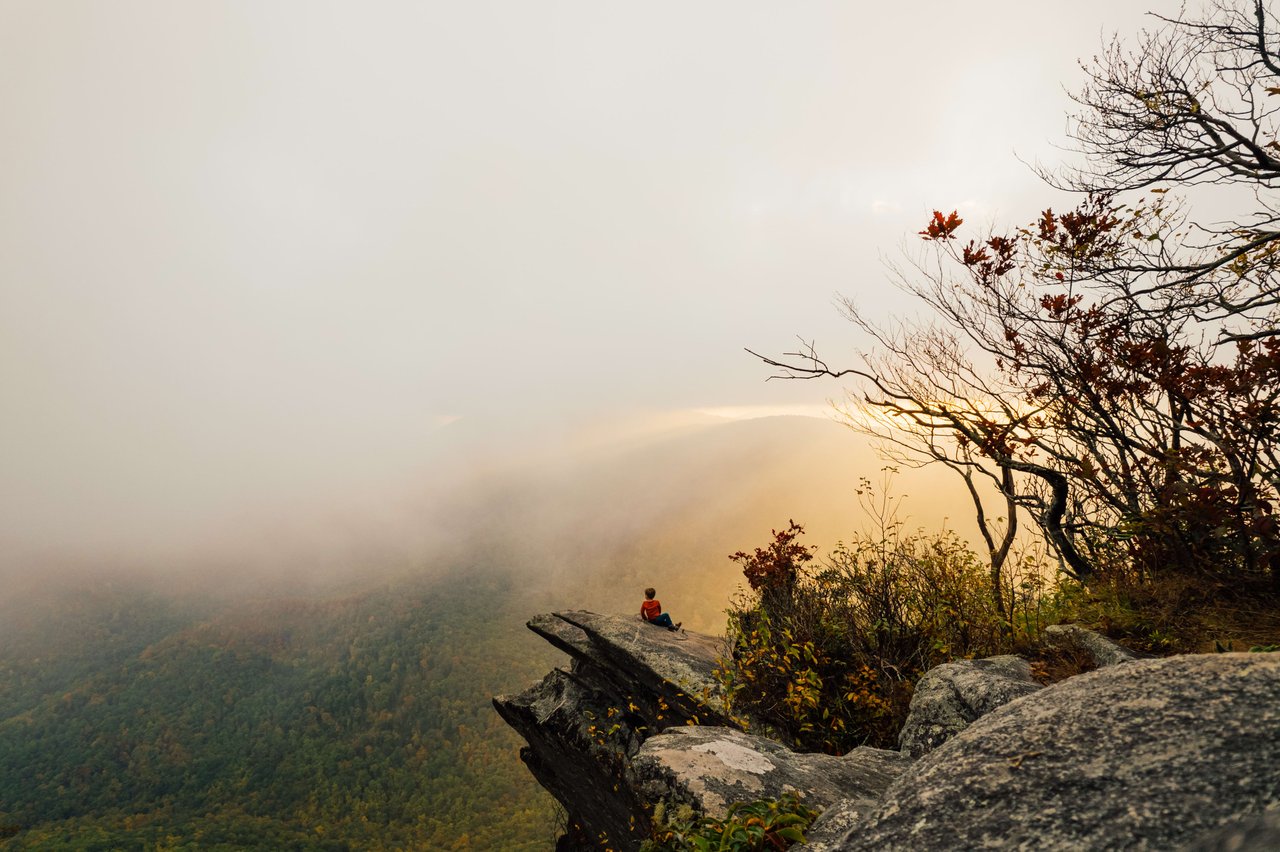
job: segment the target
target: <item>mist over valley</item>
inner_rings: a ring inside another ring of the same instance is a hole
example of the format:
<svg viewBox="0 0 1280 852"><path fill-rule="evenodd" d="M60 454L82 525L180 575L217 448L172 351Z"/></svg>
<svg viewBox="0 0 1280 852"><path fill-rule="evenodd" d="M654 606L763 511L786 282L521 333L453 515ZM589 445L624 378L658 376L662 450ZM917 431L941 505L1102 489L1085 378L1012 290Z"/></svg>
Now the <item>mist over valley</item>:
<svg viewBox="0 0 1280 852"><path fill-rule="evenodd" d="M536 612L576 608L630 614L650 584L690 630L722 633L725 607L743 583L727 554L758 545L792 517L808 525L813 543L828 546L864 524L853 489L881 465L865 441L833 420L791 415L742 419L684 415L620 435L528 444L504 456L464 433L445 435L452 472L393 507L402 524L316 524L316 542L283 541L280 553L319 554L319 565L264 559L255 540L238 556L228 537L212 555L195 551L188 562L23 567L0 603L0 797L5 825L22 830L9 842L26 849L95 836L105 843L151 843L167 835L242 846L300 843L306 848L407 844L451 849L463 831L478 848L544 848L555 832L553 807L517 760L518 739L492 712L489 697L535 678L557 657L522 626Z"/></svg>
<svg viewBox="0 0 1280 852"><path fill-rule="evenodd" d="M752 353L824 353L835 371L883 348L872 329L937 331L895 267L914 264L931 221L975 231L1076 202L1034 170L1060 161L1065 85L1106 31L1137 31L1144 9L1088 0L1063 11L984 0L969 4L707 2L698 4L464 3L41 2L0 0L0 732L0 845L7 849L550 849L569 820L519 761L520 739L490 705L567 661L524 627L534 614L578 609L633 618L648 586L684 628L718 638L744 624L744 567L728 555L767 545L794 521L822 567L837 542L888 528L929 532L904 544L972 580L988 576L969 493L952 471L885 462L869 438L843 424L837 407L901 426L852 381L769 381L778 372ZM980 489L999 481L981 443L946 432L946 416L917 432L989 473ZM901 372L941 390L943 416L969 373L906 357ZM1046 490L1024 471L1019 544L1036 536ZM988 428L981 399L964 411ZM1014 504L990 500L990 521ZM934 651L955 644L924 631Z"/></svg>

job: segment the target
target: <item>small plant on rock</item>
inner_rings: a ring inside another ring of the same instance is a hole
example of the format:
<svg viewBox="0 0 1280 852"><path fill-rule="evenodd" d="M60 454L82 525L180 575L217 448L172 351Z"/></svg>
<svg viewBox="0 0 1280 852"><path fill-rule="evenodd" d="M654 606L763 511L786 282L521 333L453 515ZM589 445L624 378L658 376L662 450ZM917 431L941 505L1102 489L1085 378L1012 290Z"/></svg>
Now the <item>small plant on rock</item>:
<svg viewBox="0 0 1280 852"><path fill-rule="evenodd" d="M804 832L820 812L804 805L795 793L786 793L779 799L736 803L730 806L724 819L701 817L655 828L654 836L641 846L642 852L761 852L789 849L793 844L805 842Z"/></svg>

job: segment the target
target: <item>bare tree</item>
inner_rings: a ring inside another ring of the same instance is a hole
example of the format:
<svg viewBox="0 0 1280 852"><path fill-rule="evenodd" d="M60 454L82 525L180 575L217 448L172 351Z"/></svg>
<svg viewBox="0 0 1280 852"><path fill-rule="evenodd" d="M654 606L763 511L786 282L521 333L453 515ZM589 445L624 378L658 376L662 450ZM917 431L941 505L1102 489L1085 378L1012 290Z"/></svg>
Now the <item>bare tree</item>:
<svg viewBox="0 0 1280 852"><path fill-rule="evenodd" d="M1280 301L1275 276L1280 249L1280 212L1272 195L1280 181L1280 26L1264 0L1224 1L1212 3L1201 17L1152 15L1161 27L1140 39L1134 49L1115 38L1102 55L1083 65L1088 82L1074 97L1081 109L1072 122L1070 135L1084 165L1040 173L1056 186L1105 195L1140 190L1162 193L1172 187L1213 187L1252 195L1252 210L1227 222L1182 221L1185 230L1176 240L1170 231L1148 233L1110 271L1146 274L1145 288L1175 293L1203 320L1227 320L1220 330L1223 341L1276 336L1275 310Z"/></svg>
<svg viewBox="0 0 1280 852"><path fill-rule="evenodd" d="M1088 580L1101 565L1124 564L1141 578L1165 571L1193 572L1221 578L1268 577L1280 590L1280 461L1276 449L1280 418L1280 285L1280 211L1271 195L1280 182L1280 25L1262 0L1215 3L1203 18L1154 16L1160 26L1129 49L1119 39L1085 67L1089 79L1075 99L1081 108L1071 132L1085 165L1045 175L1052 183L1086 193L1078 206L1062 214L1049 209L1023 228L961 241L959 216L937 213L923 231L927 252L895 272L898 285L933 310L934 325L877 326L846 301L845 312L875 343L854 367L831 369L810 344L778 358L760 356L784 378L836 377L854 381L862 428L908 459L943 464L960 474L971 492L997 580L1006 546L996 544L974 482L985 478L1004 496L1012 520L1025 508L1074 576ZM1224 188L1244 212L1226 223L1200 223L1169 191Z"/></svg>
<svg viewBox="0 0 1280 852"><path fill-rule="evenodd" d="M856 380L859 402L868 413L861 426L917 459L939 461L961 474L974 497L973 477L987 477L1014 510L1025 507L1074 576L1084 581L1096 572L1098 559L1122 553L1136 571L1268 572L1275 545L1273 513L1277 481L1273 438L1280 416L1280 340L1237 340L1234 358L1225 361L1194 306L1172 291L1140 289L1141 275L1113 271L1139 236L1168 219L1162 207L1126 207L1093 195L1065 215L1049 211L1016 233L960 243L958 216L937 214L923 233L934 254L898 274L899 285L931 307L939 321L933 326L876 327L846 301L846 314L875 340L875 349L852 368L832 369L810 345L780 358L761 357L785 378L837 377ZM975 504L993 560L1008 552L989 535L980 499ZM1000 563L993 561L993 583L998 582Z"/></svg>
<svg viewBox="0 0 1280 852"><path fill-rule="evenodd" d="M796 379L831 378L860 380L856 397L863 410L850 412L850 425L881 438L891 452L900 451L902 460L940 462L962 476L974 501L979 528L989 548L993 599L1004 613L1001 571L1016 533L1017 509L1029 509L1076 577L1082 580L1092 574L1095 566L1077 549L1063 523L1068 506L1067 480L1061 473L1019 452L1018 445L1026 440L1029 417L1009 404L1009 396L970 365L955 338L938 329L900 329L895 336L868 324L850 307L850 317L871 331L882 347L875 356L863 356L863 367L832 369L809 344L778 359L750 352L778 371L774 378ZM998 546L974 478L986 478L994 484L1006 501L1007 521ZM1038 479L1042 487L1015 483L1014 472Z"/></svg>

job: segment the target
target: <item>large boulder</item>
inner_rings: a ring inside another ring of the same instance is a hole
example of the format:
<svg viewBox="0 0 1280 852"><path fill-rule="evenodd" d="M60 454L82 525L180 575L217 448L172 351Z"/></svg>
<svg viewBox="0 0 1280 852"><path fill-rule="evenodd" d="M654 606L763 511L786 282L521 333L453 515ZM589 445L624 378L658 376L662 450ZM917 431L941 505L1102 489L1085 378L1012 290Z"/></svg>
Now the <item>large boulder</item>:
<svg viewBox="0 0 1280 852"><path fill-rule="evenodd" d="M721 818L733 802L780 798L786 792L800 792L806 804L821 810L839 800L854 796L879 797L909 762L898 752L862 746L841 757L815 753L797 753L777 742L724 727L677 727L646 740L632 764L640 795L652 805L663 804L667 813L687 805L693 812Z"/></svg>
<svg viewBox="0 0 1280 852"><path fill-rule="evenodd" d="M1008 704L987 715L920 760L887 791L876 811L832 847L853 850L1044 849L1175 849L1232 820L1257 815L1280 804L1280 655L1234 653L1133 661L1072 678Z"/></svg>
<svg viewBox="0 0 1280 852"><path fill-rule="evenodd" d="M917 683L911 702L908 716L899 734L899 748L913 759L922 756L965 729L977 719L1014 700L1044 688L1032 678L1029 663L1018 656L1007 655L975 660L964 660L938 666L926 673Z"/></svg>

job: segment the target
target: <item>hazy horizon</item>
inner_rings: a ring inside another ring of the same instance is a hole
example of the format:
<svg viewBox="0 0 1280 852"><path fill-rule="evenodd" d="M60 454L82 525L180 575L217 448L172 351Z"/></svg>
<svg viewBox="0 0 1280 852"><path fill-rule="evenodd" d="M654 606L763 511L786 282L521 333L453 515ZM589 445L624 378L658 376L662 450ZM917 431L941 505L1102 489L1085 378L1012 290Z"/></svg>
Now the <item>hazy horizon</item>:
<svg viewBox="0 0 1280 852"><path fill-rule="evenodd" d="M1088 0L1069 13L998 1L937 7L828 2L784 9L771 4L371 3L232 2L213 4L0 0L0 368L7 409L0 421L0 572L36 576L56 565L306 571L306 559L358 562L361 552L408 560L437 537L422 502L437 486L534 456L575 469L586 452L699 419L817 411L842 392L835 384L772 382L743 348L782 352L801 334L840 361L861 342L832 306L835 293L850 295L877 317L915 310L890 287L882 267L938 207L977 221L1021 222L1057 199L1021 160L1057 163L1077 67L1112 30L1130 37L1142 23L1141 9ZM848 483L823 482L814 489L835 494Z"/></svg>

